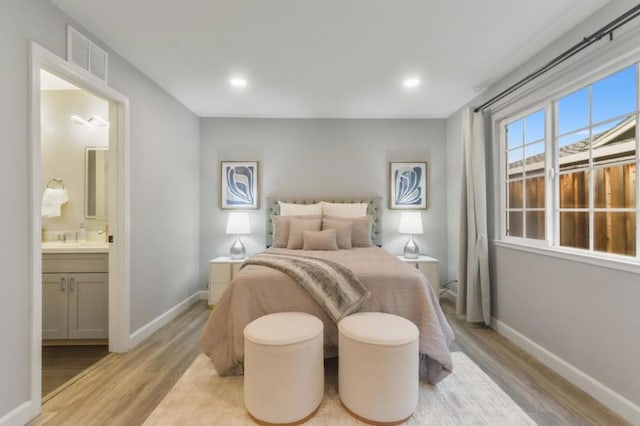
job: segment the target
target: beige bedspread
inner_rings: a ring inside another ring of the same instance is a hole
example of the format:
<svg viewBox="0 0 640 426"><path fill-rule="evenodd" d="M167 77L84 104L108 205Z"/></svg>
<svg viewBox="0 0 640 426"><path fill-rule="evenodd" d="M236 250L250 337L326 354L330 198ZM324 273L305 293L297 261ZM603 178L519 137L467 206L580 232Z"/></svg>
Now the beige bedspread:
<svg viewBox="0 0 640 426"><path fill-rule="evenodd" d="M267 250L276 253L298 253L302 255L328 259L349 267L369 290L372 295L360 311L375 311L391 313L407 318L416 324L420 331L419 349L427 370L426 377L430 383L437 383L449 374L453 367L448 345L454 338L453 332L446 320L431 286L421 272L377 247L332 251L316 251L292 250L272 248ZM216 305L202 331L200 340L203 350L211 359L219 375L240 373L243 359L243 331L245 326L256 318L273 312L300 311L309 313L324 321L325 356L337 356L338 333L336 325L304 289L284 273L264 266L248 265L240 271Z"/></svg>

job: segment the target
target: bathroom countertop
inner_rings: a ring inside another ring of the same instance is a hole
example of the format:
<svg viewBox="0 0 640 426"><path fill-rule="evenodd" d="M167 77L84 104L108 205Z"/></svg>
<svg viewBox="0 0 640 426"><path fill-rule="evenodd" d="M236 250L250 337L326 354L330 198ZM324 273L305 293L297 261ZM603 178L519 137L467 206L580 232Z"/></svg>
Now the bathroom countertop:
<svg viewBox="0 0 640 426"><path fill-rule="evenodd" d="M65 242L56 241L52 242L42 242L42 254L65 253L109 253L109 244L105 242Z"/></svg>

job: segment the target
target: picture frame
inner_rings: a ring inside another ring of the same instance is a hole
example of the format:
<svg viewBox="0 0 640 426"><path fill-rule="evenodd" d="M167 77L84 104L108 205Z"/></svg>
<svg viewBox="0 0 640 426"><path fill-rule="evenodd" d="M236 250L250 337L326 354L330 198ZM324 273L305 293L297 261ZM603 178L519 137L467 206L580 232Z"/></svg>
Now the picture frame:
<svg viewBox="0 0 640 426"><path fill-rule="evenodd" d="M256 161L221 161L221 208L231 210L259 209L259 163Z"/></svg>
<svg viewBox="0 0 640 426"><path fill-rule="evenodd" d="M389 162L389 169L390 175L389 185L390 209L415 210L423 210L427 208L427 162Z"/></svg>

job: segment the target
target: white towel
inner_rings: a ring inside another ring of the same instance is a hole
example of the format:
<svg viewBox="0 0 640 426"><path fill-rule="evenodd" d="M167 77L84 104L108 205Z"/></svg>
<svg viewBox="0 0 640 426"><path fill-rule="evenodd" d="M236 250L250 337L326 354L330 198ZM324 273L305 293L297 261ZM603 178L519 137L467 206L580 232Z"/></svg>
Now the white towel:
<svg viewBox="0 0 640 426"><path fill-rule="evenodd" d="M61 214L61 206L68 202L68 198L66 190L63 188L46 188L43 194L41 213L42 217L59 217Z"/></svg>

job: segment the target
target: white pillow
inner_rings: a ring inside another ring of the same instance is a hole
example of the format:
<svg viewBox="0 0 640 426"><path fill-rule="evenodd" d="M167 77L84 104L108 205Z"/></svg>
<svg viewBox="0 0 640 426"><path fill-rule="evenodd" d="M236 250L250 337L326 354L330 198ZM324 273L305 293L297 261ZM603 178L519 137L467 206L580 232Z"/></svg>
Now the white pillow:
<svg viewBox="0 0 640 426"><path fill-rule="evenodd" d="M280 216L295 216L318 215L322 215L322 203L310 204L301 204L287 203L278 201L280 208Z"/></svg>
<svg viewBox="0 0 640 426"><path fill-rule="evenodd" d="M338 203L322 202L322 214L326 216L341 217L351 218L358 217L362 217L367 215L367 203Z"/></svg>

